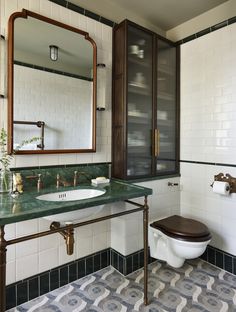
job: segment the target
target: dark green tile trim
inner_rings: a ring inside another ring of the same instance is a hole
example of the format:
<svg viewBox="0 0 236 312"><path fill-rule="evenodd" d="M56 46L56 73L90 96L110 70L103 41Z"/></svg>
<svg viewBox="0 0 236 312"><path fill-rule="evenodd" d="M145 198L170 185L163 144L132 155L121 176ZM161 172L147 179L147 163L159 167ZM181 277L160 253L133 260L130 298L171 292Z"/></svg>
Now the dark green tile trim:
<svg viewBox="0 0 236 312"><path fill-rule="evenodd" d="M236 16L234 17L233 17L229 19L228 20L228 24L232 24L236 22Z"/></svg>
<svg viewBox="0 0 236 312"><path fill-rule="evenodd" d="M55 3L78 13L86 16L104 24L111 27L113 27L117 24L115 22L108 19L93 12L89 10L88 10L68 1L62 0L48 0L51 2Z"/></svg>
<svg viewBox="0 0 236 312"><path fill-rule="evenodd" d="M210 28L208 28L203 30L202 30L196 33L196 37L198 38L211 32Z"/></svg>
<svg viewBox="0 0 236 312"><path fill-rule="evenodd" d="M14 63L16 65L22 66L34 69L39 70L56 74L73 78L92 82L93 80L92 78L79 75L70 73L57 70L48 68L46 67L39 66L34 64L31 64L15 60Z"/></svg>
<svg viewBox="0 0 236 312"><path fill-rule="evenodd" d="M129 255L125 256L124 256L115 250L111 248L110 251L110 264L121 273L126 276L127 275L143 267L144 263L144 254L143 250L140 250ZM149 263L150 263L156 260L157 259L152 258L149 256L148 264Z"/></svg>
<svg viewBox="0 0 236 312"><path fill-rule="evenodd" d="M76 12L83 15L85 14L85 9L79 6L74 4L74 3L67 2L68 4L67 3L67 8Z"/></svg>
<svg viewBox="0 0 236 312"><path fill-rule="evenodd" d="M184 163L198 164L207 165L219 166L230 167L236 167L236 164L219 163L207 162L198 161L186 160L180 160L180 164L181 162Z"/></svg>
<svg viewBox="0 0 236 312"><path fill-rule="evenodd" d="M211 31L214 31L226 26L228 26L228 20L226 20L224 21L212 26L211 29Z"/></svg>
<svg viewBox="0 0 236 312"><path fill-rule="evenodd" d="M15 285L10 285L6 287L6 301L7 305L6 308L9 309L13 308L17 305L16 296L17 292L16 291L16 285L14 284ZM38 295L34 296L37 297L37 296Z"/></svg>
<svg viewBox="0 0 236 312"><path fill-rule="evenodd" d="M102 23L108 26L113 27L117 24L112 21L101 16L100 21Z"/></svg>
<svg viewBox="0 0 236 312"><path fill-rule="evenodd" d="M35 298L70 282L78 279L88 274L110 265L110 248L106 249L98 252L83 258L76 260L53 269L39 274L15 283L7 286L6 289L6 308L9 309L13 308L17 305L21 304L27 301Z"/></svg>
<svg viewBox="0 0 236 312"><path fill-rule="evenodd" d="M61 0L50 0L48 1L53 2L61 6L66 7L67 7L67 2L69 1Z"/></svg>
<svg viewBox="0 0 236 312"><path fill-rule="evenodd" d="M15 283L7 286L6 289L6 293L7 309L14 308L16 305L35 298L47 292L55 289L72 281L94 272L109 265L111 265L121 273L127 275L143 267L144 257L144 253L142 249L127 256L124 256L112 248L108 248L106 249L85 257L53 269ZM211 246L207 246L205 253L201 257L202 259L231 273L236 274L236 256L230 254ZM156 260L157 259L151 258L149 255L148 264Z"/></svg>
<svg viewBox="0 0 236 312"><path fill-rule="evenodd" d="M26 281L22 281L24 282L18 284L16 288L17 294L17 305L19 305L27 301L28 301L28 286Z"/></svg>
<svg viewBox="0 0 236 312"><path fill-rule="evenodd" d="M223 27L225 27L236 22L236 16L235 16L231 18L221 22L217 24L202 30L196 33L182 39L176 42L176 45L180 45L198 38L209 33L217 30Z"/></svg>
<svg viewBox="0 0 236 312"><path fill-rule="evenodd" d="M202 256L200 257L204 260L228 272L232 273L236 275L236 256L233 255L219 249L212 246L208 245L206 250Z"/></svg>
<svg viewBox="0 0 236 312"><path fill-rule="evenodd" d="M77 164L73 164L55 165L41 166L23 167L17 167L11 168L11 171L15 171L30 170L44 169L57 168L64 168L81 167L87 167L103 165L108 165L112 163L108 162L103 162L101 163L91 163Z"/></svg>
<svg viewBox="0 0 236 312"><path fill-rule="evenodd" d="M50 285L49 280L50 272L46 272L46 273L40 275L39 279L40 291L40 295L42 295L48 292L49 292L50 289L49 286Z"/></svg>
<svg viewBox="0 0 236 312"><path fill-rule="evenodd" d="M88 10L85 10L85 16L89 17L97 21L100 21L100 16Z"/></svg>
<svg viewBox="0 0 236 312"><path fill-rule="evenodd" d="M183 39L183 43L185 43L193 40L197 38L195 33L194 35L193 33L193 35L189 35L191 36L186 37Z"/></svg>
<svg viewBox="0 0 236 312"><path fill-rule="evenodd" d="M152 181L157 180L167 179L172 178L179 177L181 176L180 173L175 173L177 174L169 174L168 176L168 174L161 176L150 177L137 179L125 180L126 183L136 183Z"/></svg>

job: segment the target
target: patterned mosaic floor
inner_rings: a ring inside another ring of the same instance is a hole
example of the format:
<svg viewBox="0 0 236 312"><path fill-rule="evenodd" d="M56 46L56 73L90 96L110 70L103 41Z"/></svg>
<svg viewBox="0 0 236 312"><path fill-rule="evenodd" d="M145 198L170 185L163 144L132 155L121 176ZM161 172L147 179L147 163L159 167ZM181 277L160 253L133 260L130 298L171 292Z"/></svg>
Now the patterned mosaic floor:
<svg viewBox="0 0 236 312"><path fill-rule="evenodd" d="M146 308L143 304L143 294L142 292L143 274L141 270L124 277L112 267L105 268L93 274L60 288L9 311L48 312L67 312L72 311L77 312L81 311L98 312L132 312L136 311L153 312L236 312L236 276L215 267L201 260L197 260L188 261L181 269L173 269L164 263L156 262L149 265L149 294L150 304Z"/></svg>

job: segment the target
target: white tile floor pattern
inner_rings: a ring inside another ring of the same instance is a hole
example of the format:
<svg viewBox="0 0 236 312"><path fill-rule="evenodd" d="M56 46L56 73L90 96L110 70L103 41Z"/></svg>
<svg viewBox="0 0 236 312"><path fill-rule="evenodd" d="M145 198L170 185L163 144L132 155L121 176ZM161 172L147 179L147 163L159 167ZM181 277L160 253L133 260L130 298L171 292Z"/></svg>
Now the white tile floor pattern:
<svg viewBox="0 0 236 312"><path fill-rule="evenodd" d="M116 312L132 312L136 311L151 312L236 312L236 276L216 267L200 259L194 259L186 262L183 267L179 269L175 269L162 262L156 261L149 265L149 295L150 305L145 307L143 304L143 271L139 270L126 277L123 276L111 266L64 286L49 293L19 306L7 311L22 312L28 311L33 312L67 312L72 311L107 312L111 311Z"/></svg>

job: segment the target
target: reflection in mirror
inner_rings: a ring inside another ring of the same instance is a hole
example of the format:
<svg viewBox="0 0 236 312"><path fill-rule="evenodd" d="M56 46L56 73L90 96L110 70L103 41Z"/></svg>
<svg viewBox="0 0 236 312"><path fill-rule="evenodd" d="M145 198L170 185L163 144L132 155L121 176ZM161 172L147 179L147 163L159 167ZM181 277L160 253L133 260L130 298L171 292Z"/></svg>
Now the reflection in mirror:
<svg viewBox="0 0 236 312"><path fill-rule="evenodd" d="M11 124L9 128L10 135L10 151L18 146L24 140L36 136L42 139L38 142L22 147L19 153L91 152L95 150L96 78L96 45L87 33L29 11L24 10L11 15L9 23L9 67L9 99L10 103L9 114Z"/></svg>

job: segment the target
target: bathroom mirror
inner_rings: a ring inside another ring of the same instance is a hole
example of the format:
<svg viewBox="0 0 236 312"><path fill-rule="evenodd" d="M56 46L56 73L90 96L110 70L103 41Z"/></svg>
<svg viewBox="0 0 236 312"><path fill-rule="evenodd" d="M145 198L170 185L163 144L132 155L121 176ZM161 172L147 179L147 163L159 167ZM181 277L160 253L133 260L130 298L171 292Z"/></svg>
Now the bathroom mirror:
<svg viewBox="0 0 236 312"><path fill-rule="evenodd" d="M8 108L9 126L8 150L11 154L15 149L19 154L66 153L95 152L96 106L96 74L97 52L96 44L87 32L48 18L33 12L23 9L22 12L17 12L11 15L8 27L9 31L8 38L8 96L9 104ZM39 141L21 146L22 141L31 139L33 137L39 137Z"/></svg>

